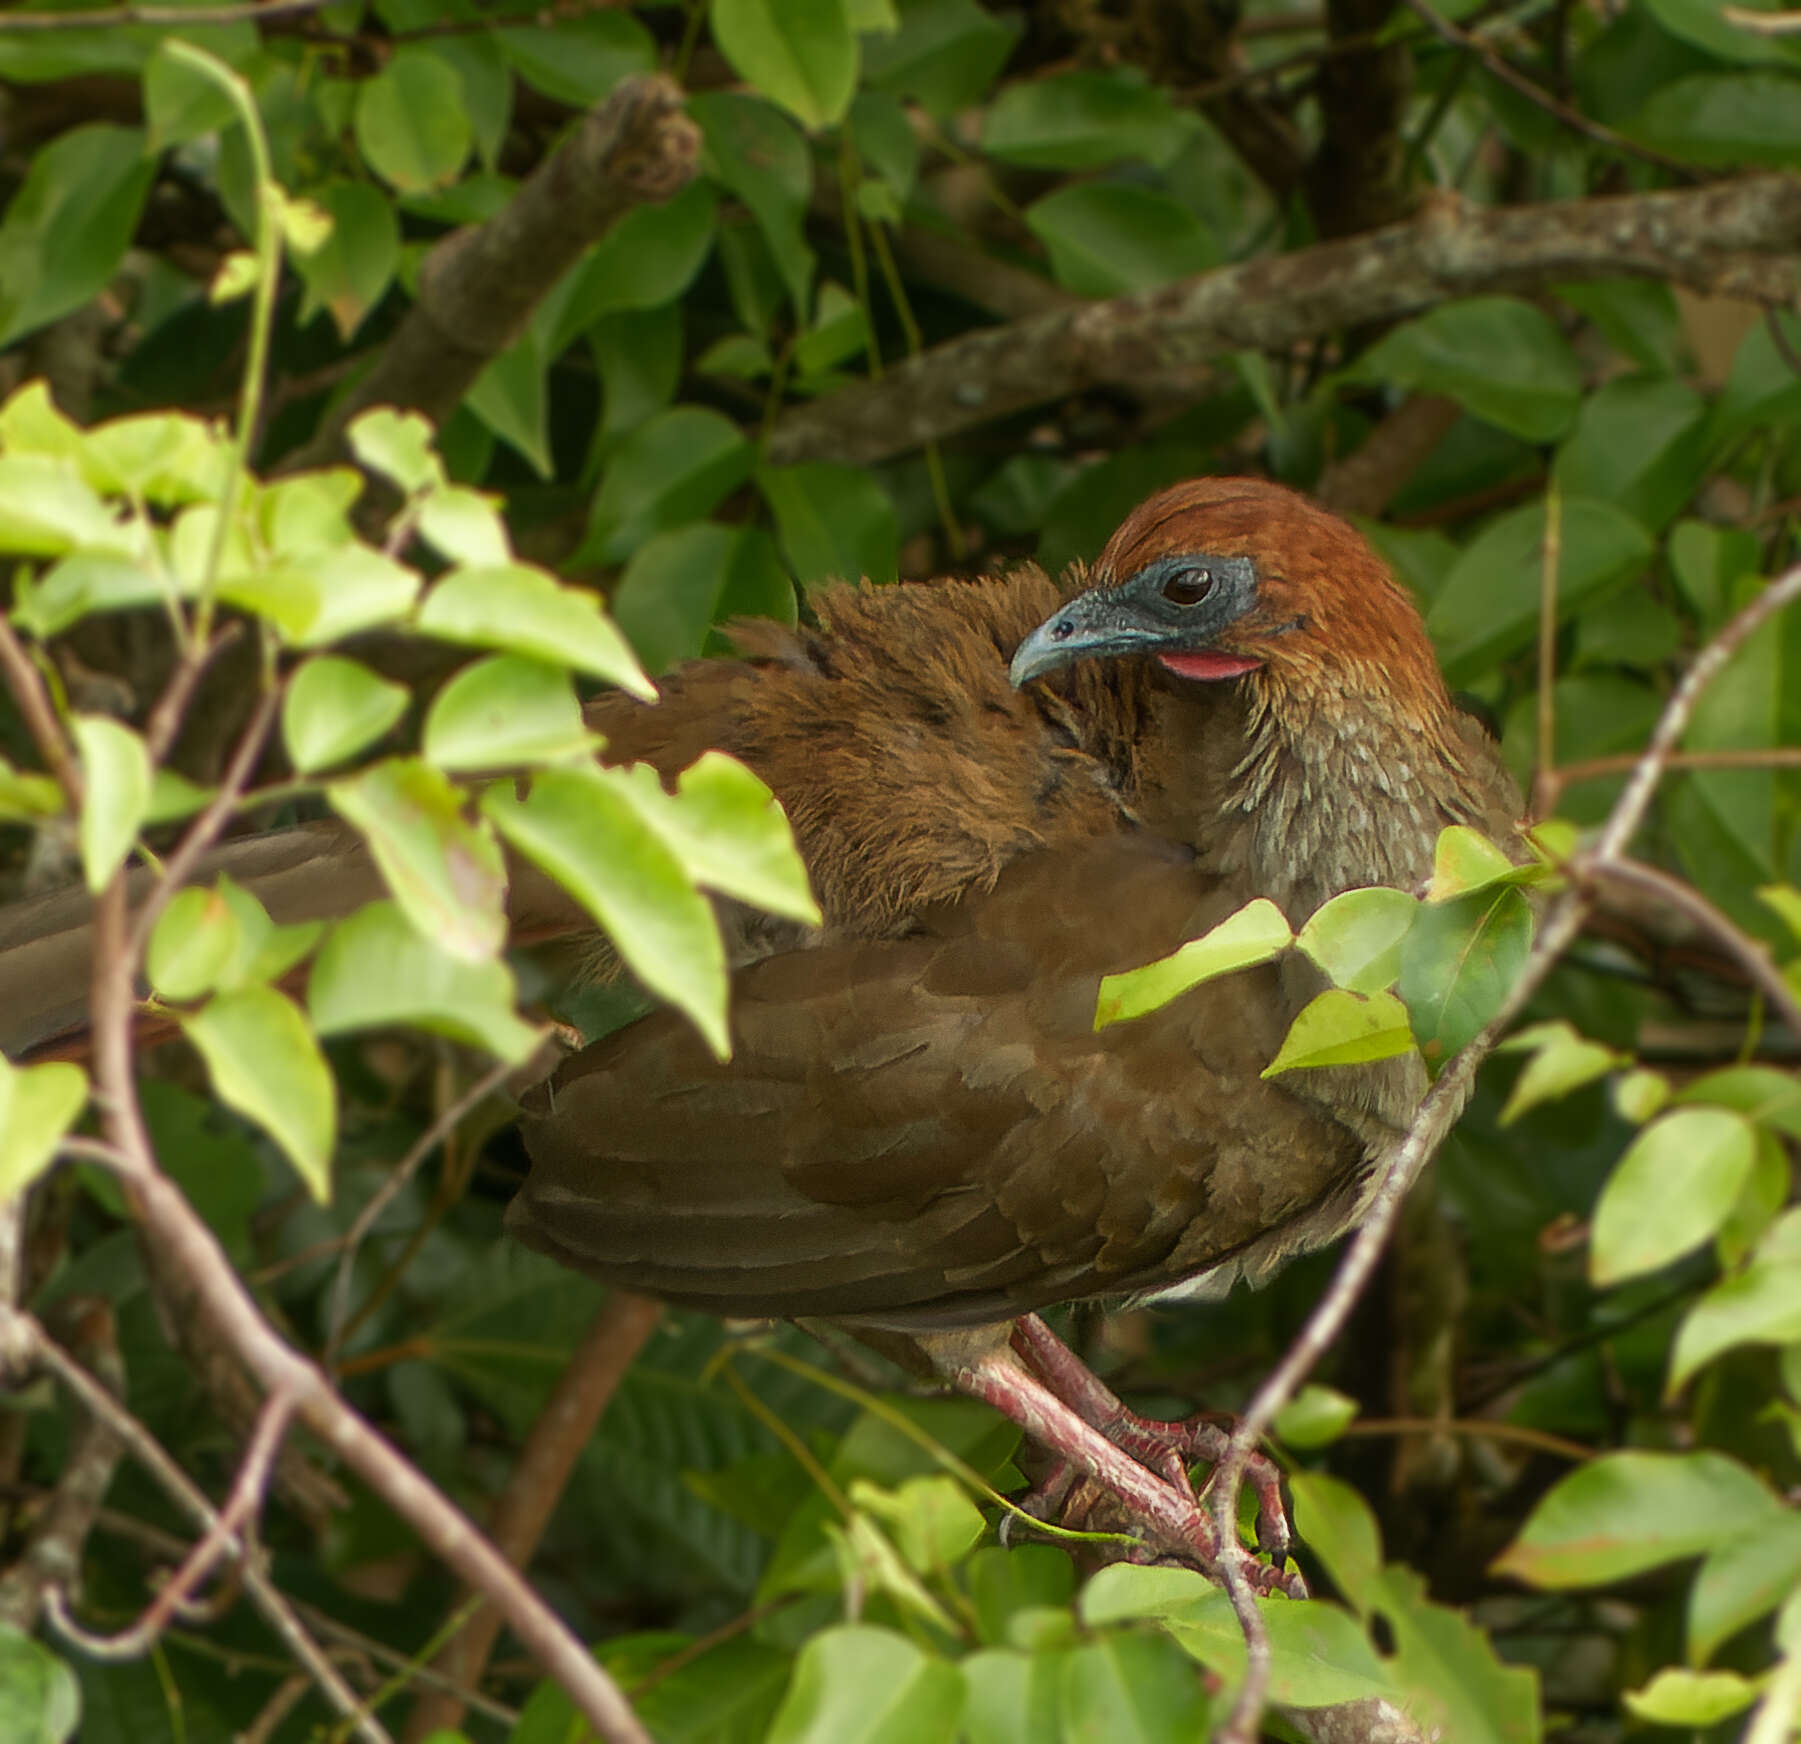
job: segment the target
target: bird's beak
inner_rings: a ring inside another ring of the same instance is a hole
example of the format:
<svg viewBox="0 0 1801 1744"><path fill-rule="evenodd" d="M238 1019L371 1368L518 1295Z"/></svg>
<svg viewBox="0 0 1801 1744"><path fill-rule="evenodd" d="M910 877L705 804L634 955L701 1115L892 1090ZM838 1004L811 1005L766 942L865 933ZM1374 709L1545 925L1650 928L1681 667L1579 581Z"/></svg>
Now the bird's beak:
<svg viewBox="0 0 1801 1744"><path fill-rule="evenodd" d="M1023 640L1012 658L1008 677L1015 688L1078 660L1133 655L1181 654L1203 648L1256 603L1257 579L1251 560L1240 557L1162 557L1116 587L1096 587L1073 598Z"/></svg>

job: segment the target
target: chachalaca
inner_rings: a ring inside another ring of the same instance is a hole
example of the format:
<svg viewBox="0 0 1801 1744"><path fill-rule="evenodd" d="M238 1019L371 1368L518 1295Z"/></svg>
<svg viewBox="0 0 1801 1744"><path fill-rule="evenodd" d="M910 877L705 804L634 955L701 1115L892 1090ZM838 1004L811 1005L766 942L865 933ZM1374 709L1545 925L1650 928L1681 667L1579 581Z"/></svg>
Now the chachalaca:
<svg viewBox="0 0 1801 1744"><path fill-rule="evenodd" d="M1357 885L1422 883L1442 827L1465 823L1505 842L1519 826L1520 797L1487 733L1450 701L1414 605L1355 529L1289 490L1256 480L1207 478L1162 491L1127 518L1072 598L1034 568L1001 579L825 593L817 629L744 631L745 660L691 664L664 682L658 707L611 700L598 718L613 755L673 772L713 745L743 758L787 808L827 921L817 934L747 918L735 931L731 1061L720 1064L675 1013L656 1013L574 1055L527 1100L523 1126L533 1168L507 1219L520 1239L601 1279L725 1316L820 1317L914 1336L946 1378L1001 1409L1189 1555L1217 1555L1180 1457L1213 1451L1217 1433L1135 1419L1031 1311L1074 1298L1216 1294L1350 1228L1425 1087L1418 1058L1261 1078L1296 1012L1324 983L1294 959L1199 986L1152 1015L1095 1033L1098 980L1166 953L1260 895L1299 925L1327 897ZM1264 1524L1279 1537L1272 1480L1265 1478Z"/></svg>
<svg viewBox="0 0 1801 1744"><path fill-rule="evenodd" d="M1449 700L1414 605L1354 529L1291 491L1258 480L1206 478L1164 490L1133 513L1068 591L1031 566L1002 578L825 592L816 628L738 627L743 659L691 663L664 680L656 707L610 695L590 708L613 761L645 760L670 777L710 747L735 753L768 782L788 812L826 918L821 931L731 913L733 1059L720 1064L680 1016L659 1011L575 1054L528 1100L523 1123L533 1168L507 1219L520 1239L603 1280L726 1316L821 1317L913 1336L945 1377L1010 1414L1065 1463L1118 1494L1163 1546L1212 1562L1212 1533L1187 1484L1183 1455L1211 1452L1208 1430L1134 1418L1031 1311L1081 1297L1214 1295L1331 1239L1357 1221L1374 1170L1398 1141L1424 1085L1416 1060L1260 1077L1318 979L1296 959L1207 983L1134 1023L1093 1031L1099 978L1159 956L1261 895L1297 924L1341 889L1423 881L1440 828L1459 822L1506 840L1521 804L1491 740ZM343 910L375 892L374 871L329 828L231 852L276 857L252 883L281 919ZM40 982L80 947L79 927L44 944L55 898L11 936L36 938L37 1036L67 1015ZM585 923L537 877L516 883L514 917L554 927ZM1279 1537L1273 1482L1265 1482L1264 1520Z"/></svg>

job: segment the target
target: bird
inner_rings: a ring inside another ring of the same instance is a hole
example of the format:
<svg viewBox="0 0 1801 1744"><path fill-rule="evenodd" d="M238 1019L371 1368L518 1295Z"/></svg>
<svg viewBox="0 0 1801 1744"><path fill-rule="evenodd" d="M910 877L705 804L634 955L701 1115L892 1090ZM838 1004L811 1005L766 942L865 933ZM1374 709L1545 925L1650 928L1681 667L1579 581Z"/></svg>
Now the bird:
<svg viewBox="0 0 1801 1744"><path fill-rule="evenodd" d="M823 591L812 626L739 626L739 658L689 664L665 678L655 706L609 698L594 717L612 756L674 774L707 747L733 753L767 782L787 812L825 920L819 929L729 915L733 1053L721 1062L675 1012L656 1012L576 1052L525 1099L521 1122L531 1168L506 1217L519 1240L602 1281L727 1318L830 1320L870 1336L910 1338L947 1382L1002 1409L1056 1456L1056 1473L1098 1481L1160 1542L1209 1568L1241 1547L1217 1544L1185 1478L1185 1456L1217 1457L1218 1431L1151 1424L1128 1410L1049 1329L1038 1310L1084 1299L1166 1301L1217 1295L1356 1224L1427 1083L1419 1057L1262 1077L1294 1016L1326 983L1294 956L1203 984L1137 1021L1096 1031L1099 980L1165 954L1261 896L1297 926L1335 893L1366 885L1421 886L1443 827L1469 825L1517 852L1523 802L1490 734L1449 696L1414 602L1356 528L1289 488L1250 477L1202 477L1159 491L1126 518L1089 569L1057 581L1033 565L981 579ZM1286 1536L1268 1467L1257 1476L1272 1558L1258 1579L1279 1584Z"/></svg>
<svg viewBox="0 0 1801 1744"><path fill-rule="evenodd" d="M1100 979L1164 955L1260 897L1298 926L1334 894L1366 885L1421 886L1444 826L1469 825L1518 854L1523 803L1491 735L1449 696L1414 602L1358 530L1295 490L1259 478L1207 476L1161 489L1126 517L1091 565L882 586L843 582L814 594L810 623L739 622L734 657L692 661L663 676L654 705L607 692L587 708L610 763L647 763L669 782L709 749L732 753L764 780L786 811L824 919L819 927L719 904L731 967L731 1057L721 1061L680 1013L658 1009L571 1054L522 1101L528 1171L505 1219L519 1241L604 1282L730 1319L825 1321L917 1352L944 1381L1003 1410L1055 1459L1045 1496L1078 1476L1112 1493L1157 1548L1214 1569L1241 1547L1219 1543L1187 1480L1187 1460L1217 1457L1218 1429L1138 1418L1055 1336L1038 1311L1075 1300L1204 1300L1352 1228L1426 1086L1418 1056L1263 1077L1293 1018L1325 983L1298 955L1206 982L1131 1023L1095 1029ZM337 911L380 888L365 855L330 825L229 849L282 920ZM50 969L80 955L72 898L54 898L8 929L43 1032L71 1019ZM1275 1469L1258 1467L1262 1586L1291 1585ZM550 931L592 926L538 874L515 867L514 913Z"/></svg>

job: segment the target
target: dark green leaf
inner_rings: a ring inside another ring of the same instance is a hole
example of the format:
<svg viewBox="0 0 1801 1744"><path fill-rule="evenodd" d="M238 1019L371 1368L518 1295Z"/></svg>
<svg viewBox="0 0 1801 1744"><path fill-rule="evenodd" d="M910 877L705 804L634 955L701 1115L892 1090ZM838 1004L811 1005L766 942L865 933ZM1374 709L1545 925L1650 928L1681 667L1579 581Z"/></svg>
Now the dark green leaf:
<svg viewBox="0 0 1801 1744"><path fill-rule="evenodd" d="M1583 400L1576 426L1559 451L1554 474L1565 496L1594 498L1614 503L1650 531L1660 530L1680 514L1700 484L1710 445L1710 411L1702 396L1685 382L1666 376L1626 376L1608 382Z"/></svg>
<svg viewBox="0 0 1801 1744"><path fill-rule="evenodd" d="M612 225L573 274L545 350L554 357L602 317L617 312L662 309L683 297L711 251L715 236L717 194L711 184L696 180L666 203L635 206Z"/></svg>
<svg viewBox="0 0 1801 1744"><path fill-rule="evenodd" d="M1478 1035L1500 1008L1524 964L1533 937L1532 911L1525 897L1515 888L1505 886L1422 906L1403 946L1398 988L1429 1066L1435 1071Z"/></svg>
<svg viewBox="0 0 1801 1744"><path fill-rule="evenodd" d="M423 191L449 182L466 161L473 143L473 133L456 71L427 45L401 45L375 75L361 83L354 112L357 143L373 169L401 192Z"/></svg>
<svg viewBox="0 0 1801 1744"><path fill-rule="evenodd" d="M797 116L811 130L842 119L858 80L858 44L842 0L712 0L711 21L714 38L723 54L744 79Z"/></svg>
<svg viewBox="0 0 1801 1744"><path fill-rule="evenodd" d="M899 31L889 37L873 37L864 45L868 83L918 101L937 120L941 122L980 99L1006 60L1022 28L1015 18L991 14L973 0L901 0Z"/></svg>
<svg viewBox="0 0 1801 1744"><path fill-rule="evenodd" d="M1194 1665L1174 1643L1161 1635L1111 1630L1060 1655L1062 1675L1059 1704L1064 1738L1110 1744L1188 1744L1208 1734L1209 1705Z"/></svg>
<svg viewBox="0 0 1801 1744"><path fill-rule="evenodd" d="M1127 183L1091 182L1063 187L1039 200L1026 213L1026 221L1047 249L1057 282L1081 296L1108 297L1150 290L1208 270L1220 262L1220 248L1201 219L1169 196Z"/></svg>
<svg viewBox="0 0 1801 1744"><path fill-rule="evenodd" d="M1801 78L1773 72L1699 73L1659 89L1624 129L1630 136L1689 162L1710 167L1760 165L1776 168L1792 166L1801 150Z"/></svg>
<svg viewBox="0 0 1801 1744"><path fill-rule="evenodd" d="M1801 1213L1789 1211L1766 1232L1747 1267L1720 1280L1683 1316L1670 1359L1669 1389L1673 1392L1723 1351L1745 1344L1787 1345L1801 1339Z"/></svg>
<svg viewBox="0 0 1801 1744"><path fill-rule="evenodd" d="M1593 322L1615 349L1645 369L1673 375L1688 367L1687 344L1680 311L1670 284L1646 279L1618 279L1557 286L1557 295Z"/></svg>
<svg viewBox="0 0 1801 1744"><path fill-rule="evenodd" d="M795 309L803 318L807 312L815 257L803 234L812 185L812 167L804 136L788 117L765 101L735 93L708 93L690 99L689 112L704 130L710 173L751 210Z"/></svg>
<svg viewBox="0 0 1801 1744"><path fill-rule="evenodd" d="M107 287L129 245L156 167L141 130L93 122L65 131L29 156L29 166L0 223L0 347L82 306Z"/></svg>
<svg viewBox="0 0 1801 1744"><path fill-rule="evenodd" d="M798 580L805 588L833 580L893 581L896 571L898 538L894 506L884 489L866 471L833 463L817 462L759 469L757 484L774 515L782 548Z"/></svg>
<svg viewBox="0 0 1801 1744"><path fill-rule="evenodd" d="M1059 1695L1063 1655L1054 1651L1026 1652L1010 1648L989 1648L964 1656L958 1667L964 1679L965 1693L961 1738L969 1744L1062 1744Z"/></svg>
<svg viewBox="0 0 1801 1744"><path fill-rule="evenodd" d="M1581 405L1582 377L1576 358L1553 321L1535 306L1506 297L1488 297L1447 304L1392 331L1353 365L1358 379L1386 381L1417 391L1450 395L1477 417L1532 442L1555 440L1567 432Z"/></svg>
<svg viewBox="0 0 1801 1744"><path fill-rule="evenodd" d="M1161 167L1187 144L1196 130L1193 118L1173 104L1166 90L1148 84L1137 68L1102 71L1074 71L1006 86L987 112L982 135L983 150L1006 161L1037 169L1092 170L1133 158Z"/></svg>
<svg viewBox="0 0 1801 1744"><path fill-rule="evenodd" d="M294 265L306 290L297 319L304 325L323 309L330 314L341 339L350 340L392 281L400 260L400 230L392 202L370 183L338 180L308 191L333 220L330 235L318 249L296 255Z"/></svg>
<svg viewBox="0 0 1801 1744"><path fill-rule="evenodd" d="M505 27L495 32L511 64L525 83L557 102L584 109L606 97L624 76L654 71L657 65L657 45L641 21L619 8L558 18L553 24Z"/></svg>
<svg viewBox="0 0 1801 1744"><path fill-rule="evenodd" d="M584 560L615 563L626 559L652 535L702 518L750 475L756 457L753 447L729 420L709 408L687 404L653 415L629 435L614 452L601 483L582 550Z"/></svg>

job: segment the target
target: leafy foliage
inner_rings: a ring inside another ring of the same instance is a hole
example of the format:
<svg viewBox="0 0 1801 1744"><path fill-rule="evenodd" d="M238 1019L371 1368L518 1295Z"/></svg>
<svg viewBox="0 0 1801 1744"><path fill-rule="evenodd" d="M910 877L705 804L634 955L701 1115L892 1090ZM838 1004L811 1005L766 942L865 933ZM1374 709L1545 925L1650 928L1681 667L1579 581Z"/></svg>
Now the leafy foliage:
<svg viewBox="0 0 1801 1744"><path fill-rule="evenodd" d="M1044 325L1083 300L1166 295L1218 266L1292 253L1440 199L1554 205L1754 168L1801 169L1801 43L1704 0L1508 11L1403 7L1346 29L1253 0L1236 35L1205 8L923 0L725 0L549 12L357 0L276 18L0 26L9 134L0 158L0 535L11 625L46 678L82 789L77 803L12 713L0 718L5 867L21 892L57 867L93 893L169 849L222 791L233 825L334 818L369 842L385 889L333 927L286 925L228 877L204 876L167 900L146 943L150 1001L193 1045L146 1056L143 1108L160 1157L266 1307L385 1432L478 1512L499 1489L596 1305L592 1287L503 1241L507 1122L486 1105L350 1239L360 1214L467 1085L537 1049L557 965L506 948L506 848L591 913L636 981L553 995L589 1034L667 999L728 1052L727 972L710 894L804 923L816 912L778 811L746 770L708 755L676 784L598 766L578 700L727 646L733 618L799 619L824 583L1088 556L1149 489L1194 472L1256 470L1329 495L1381 427L1438 405L1436 435L1359 511L1424 612L1448 677L1499 725L1507 759L1559 812L1532 864L1452 828L1424 891L1349 891L1309 918L1255 904L1164 962L1107 980L1096 1022L1125 1022L1205 979L1274 965L1319 987L1270 1070L1292 1085L1343 1062L1415 1058L1436 1076L1499 1011L1583 831L1601 819L1693 654L1794 554L1801 485L1801 320L1636 277L1478 290L1377 330L1347 315L1304 344L1165 353L969 430L996 382L974 368L905 429L859 426L856 393L944 343L987 332L997 372L1045 370ZM1276 1699L1297 1709L1383 1696L1462 1744L1674 1730L1774 1744L1801 1717L1801 1214L1791 1205L1801 1106L1792 1048L1713 925L1627 906L1573 949L1481 1082L1358 1329L1277 1423L1318 1602L1266 1602ZM748 1342L671 1318L621 1384L533 1567L663 1741L1193 1739L1223 1714L1244 1662L1237 1621L1200 1576L994 1537L1015 1440L984 1411L808 1370L797 1333ZM702 149L688 186L630 209L527 309L440 428L383 407L350 424L345 465L294 462L447 268L443 237L509 209L577 114L654 68L683 82ZM1694 712L1637 851L1671 868L1801 991L1801 622L1791 613L1744 642ZM33 1309L109 1304L134 1412L220 1495L242 1432L165 1319L171 1285L135 1246L120 1189L92 1162L45 1172L90 1101L78 1066L0 1063L0 1197L32 1192ZM242 1606L170 1630L151 1661L108 1663L0 1623L0 1735L94 1743L318 1728L316 1693L279 1718L288 1661ZM367 1491L314 1511L284 1482L264 1521L276 1578L374 1657L426 1657L450 1604L434 1563ZM1138 1404L1233 1406L1285 1345L1325 1273L1307 1261L1260 1296L1071 1328ZM122 1627L181 1518L129 1463L85 1549L79 1615ZM34 1502L63 1472L75 1420L41 1388L0 1419L4 1493ZM531 1744L572 1735L568 1698L509 1666L468 1735ZM172 667L217 653L174 736L152 711ZM280 754L226 792L231 756L259 706ZM1349 193L1326 173L1350 142L1367 144ZM1535 103L1495 73L1497 55L1548 95ZM784 433L838 408L811 447ZM8 1563L33 1525L8 1516Z"/></svg>

